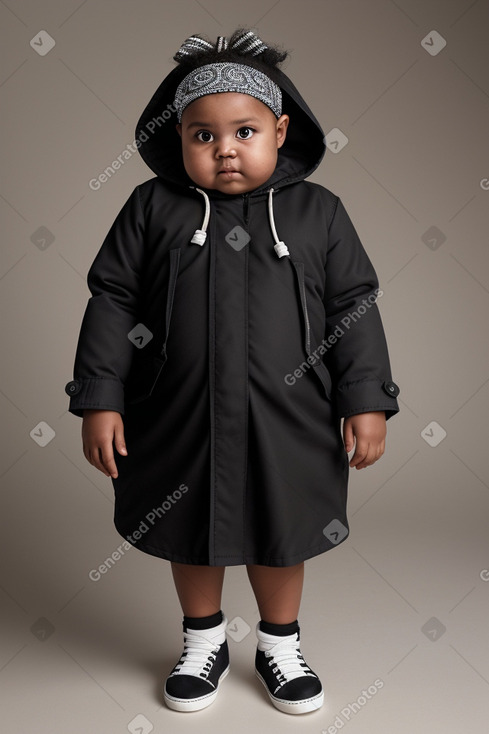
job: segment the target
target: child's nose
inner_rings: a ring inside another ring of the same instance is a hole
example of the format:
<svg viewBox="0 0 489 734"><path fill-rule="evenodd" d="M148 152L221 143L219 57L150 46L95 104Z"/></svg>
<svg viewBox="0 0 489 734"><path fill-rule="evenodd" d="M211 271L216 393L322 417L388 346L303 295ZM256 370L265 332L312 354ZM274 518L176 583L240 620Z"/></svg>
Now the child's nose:
<svg viewBox="0 0 489 734"><path fill-rule="evenodd" d="M236 151L233 138L222 138L217 142L216 151L216 157L236 157Z"/></svg>

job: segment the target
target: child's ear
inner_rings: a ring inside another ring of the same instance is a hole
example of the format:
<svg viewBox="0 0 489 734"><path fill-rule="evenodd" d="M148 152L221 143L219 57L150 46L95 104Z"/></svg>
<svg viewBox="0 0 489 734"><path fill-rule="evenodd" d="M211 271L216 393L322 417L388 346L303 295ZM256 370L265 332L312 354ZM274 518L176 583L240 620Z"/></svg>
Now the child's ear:
<svg viewBox="0 0 489 734"><path fill-rule="evenodd" d="M277 148L279 148L284 144L286 137L287 129L290 117L284 113L277 121L276 125L277 139Z"/></svg>
<svg viewBox="0 0 489 734"><path fill-rule="evenodd" d="M182 127L181 123L179 123L176 125L176 129L178 133L180 136L181 138L182 132Z"/></svg>

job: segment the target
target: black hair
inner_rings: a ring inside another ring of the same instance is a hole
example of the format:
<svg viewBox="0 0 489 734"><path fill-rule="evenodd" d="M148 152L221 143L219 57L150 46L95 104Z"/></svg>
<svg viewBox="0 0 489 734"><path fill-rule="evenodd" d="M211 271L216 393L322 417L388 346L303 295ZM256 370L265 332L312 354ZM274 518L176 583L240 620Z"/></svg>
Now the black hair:
<svg viewBox="0 0 489 734"><path fill-rule="evenodd" d="M207 44L212 44L212 48L205 48L194 51L191 55L178 51L173 57L185 73L189 73L195 69L207 64L223 62L242 63L260 70L274 80L274 71L289 55L288 51L284 50L276 45L267 44L265 48L259 53L253 52L256 47L257 36L249 29L243 28L238 28L233 33L228 42L228 48L221 50L217 50L217 46L206 37L200 34L193 34L192 39L201 39ZM239 48L235 48L239 43Z"/></svg>

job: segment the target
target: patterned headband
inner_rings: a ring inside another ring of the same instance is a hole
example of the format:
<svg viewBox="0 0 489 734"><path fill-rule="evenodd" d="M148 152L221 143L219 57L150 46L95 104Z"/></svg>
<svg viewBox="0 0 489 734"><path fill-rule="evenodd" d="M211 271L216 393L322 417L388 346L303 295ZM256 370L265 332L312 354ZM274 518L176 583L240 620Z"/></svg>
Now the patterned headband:
<svg viewBox="0 0 489 734"><path fill-rule="evenodd" d="M176 106L179 123L186 106L196 99L207 94L223 92L238 92L248 94L262 101L273 111L277 118L281 116L282 96L280 88L264 73L248 65L229 62L218 62L199 67L187 75L177 88L174 104ZM196 34L186 39L174 57L176 61L186 61L190 58L211 51L222 52L228 50L243 56L257 56L268 48L252 30L234 34L230 41L225 37L219 36L215 46L202 36Z"/></svg>
<svg viewBox="0 0 489 734"><path fill-rule="evenodd" d="M198 68L189 73L177 87L174 103L177 111L178 122L181 122L182 114L185 108L193 101L208 94L226 92L237 92L247 94L256 98L268 106L278 119L281 115L282 103L282 95L279 86L266 75L260 71L247 65L230 62L221 62L206 65Z"/></svg>

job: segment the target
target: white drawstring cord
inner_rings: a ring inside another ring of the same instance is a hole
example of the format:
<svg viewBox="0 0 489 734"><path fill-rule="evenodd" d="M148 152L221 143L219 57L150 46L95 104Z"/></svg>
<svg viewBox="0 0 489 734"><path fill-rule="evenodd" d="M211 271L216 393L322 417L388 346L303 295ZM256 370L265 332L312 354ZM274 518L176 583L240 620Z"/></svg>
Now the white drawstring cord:
<svg viewBox="0 0 489 734"><path fill-rule="evenodd" d="M209 198L205 191L196 187L195 190L204 196L205 202L205 213L202 228L196 230L191 240L191 243L200 245L200 246L204 245L206 238L207 234L207 230L210 214L210 203Z"/></svg>
<svg viewBox="0 0 489 734"><path fill-rule="evenodd" d="M273 196L274 190L272 186L269 190L268 205L268 209L270 225L275 242L274 248L279 258L286 256L289 256L289 250L283 241L279 240L274 220L273 205ZM199 192L204 198L205 202L205 213L202 228L196 230L191 240L192 244L204 245L207 235L207 231L210 215L210 203L209 198L205 191L196 187L195 190Z"/></svg>
<svg viewBox="0 0 489 734"><path fill-rule="evenodd" d="M274 189L270 187L269 191L268 206L269 219L272 232L275 242L274 248L279 258L285 256L289 256L289 251L287 247L283 241L279 240L275 225L274 219L273 208L273 195Z"/></svg>

